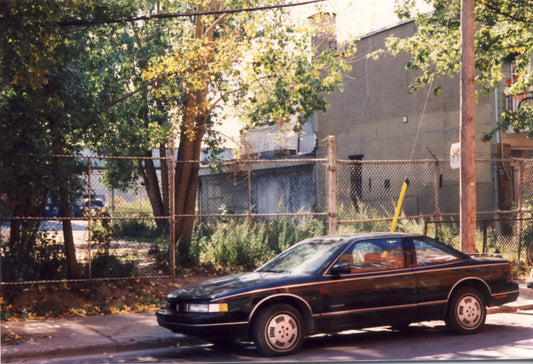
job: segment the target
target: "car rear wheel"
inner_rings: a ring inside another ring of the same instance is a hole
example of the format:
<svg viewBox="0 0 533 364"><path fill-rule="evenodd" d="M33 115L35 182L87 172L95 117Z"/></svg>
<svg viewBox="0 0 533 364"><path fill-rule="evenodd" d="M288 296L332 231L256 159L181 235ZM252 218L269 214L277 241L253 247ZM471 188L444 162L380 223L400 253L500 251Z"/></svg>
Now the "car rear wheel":
<svg viewBox="0 0 533 364"><path fill-rule="evenodd" d="M267 356L276 356L293 354L299 350L303 342L304 334L303 320L301 314L293 306L286 304L277 304L266 308L259 313L253 325L253 338L258 351Z"/></svg>
<svg viewBox="0 0 533 364"><path fill-rule="evenodd" d="M477 289L469 287L464 287L457 291L450 300L446 320L447 326L457 333L466 334L475 333L484 325L486 317L486 308L484 300L481 294Z"/></svg>

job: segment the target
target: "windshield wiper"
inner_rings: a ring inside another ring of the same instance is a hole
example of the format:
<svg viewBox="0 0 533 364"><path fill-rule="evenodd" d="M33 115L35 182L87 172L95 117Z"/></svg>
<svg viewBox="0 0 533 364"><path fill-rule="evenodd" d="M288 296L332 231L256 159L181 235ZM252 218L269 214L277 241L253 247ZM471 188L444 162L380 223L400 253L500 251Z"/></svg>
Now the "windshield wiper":
<svg viewBox="0 0 533 364"><path fill-rule="evenodd" d="M286 271L280 270L266 269L264 270L259 270L259 272L264 273L283 273Z"/></svg>

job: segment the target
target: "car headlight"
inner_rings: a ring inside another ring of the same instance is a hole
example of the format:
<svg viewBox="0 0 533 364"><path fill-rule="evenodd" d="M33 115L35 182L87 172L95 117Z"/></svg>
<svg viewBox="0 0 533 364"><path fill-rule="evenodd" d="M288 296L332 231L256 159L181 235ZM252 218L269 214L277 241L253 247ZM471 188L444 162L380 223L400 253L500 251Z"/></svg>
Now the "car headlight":
<svg viewBox="0 0 533 364"><path fill-rule="evenodd" d="M213 303L205 304L201 303L197 303L195 304L189 304L187 308L187 311L193 313L209 313L224 312L228 312L228 307L227 303Z"/></svg>

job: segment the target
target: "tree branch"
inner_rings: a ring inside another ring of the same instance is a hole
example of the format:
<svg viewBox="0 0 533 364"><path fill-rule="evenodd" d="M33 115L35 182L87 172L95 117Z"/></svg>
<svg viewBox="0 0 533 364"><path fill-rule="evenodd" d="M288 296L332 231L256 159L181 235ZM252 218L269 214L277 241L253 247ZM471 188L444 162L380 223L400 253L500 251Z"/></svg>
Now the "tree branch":
<svg viewBox="0 0 533 364"><path fill-rule="evenodd" d="M502 11L502 9L491 4L489 1L485 0L480 0L481 3L487 8L491 10L495 13L497 14L505 17L516 22L521 22L527 24L532 22L528 21L525 17L520 17L512 13Z"/></svg>
<svg viewBox="0 0 533 364"><path fill-rule="evenodd" d="M122 97L111 102L105 104L106 106L111 107L115 106L121 102L147 88L156 84L161 80L158 78L154 78L154 79L147 83L141 86L135 90L122 96Z"/></svg>

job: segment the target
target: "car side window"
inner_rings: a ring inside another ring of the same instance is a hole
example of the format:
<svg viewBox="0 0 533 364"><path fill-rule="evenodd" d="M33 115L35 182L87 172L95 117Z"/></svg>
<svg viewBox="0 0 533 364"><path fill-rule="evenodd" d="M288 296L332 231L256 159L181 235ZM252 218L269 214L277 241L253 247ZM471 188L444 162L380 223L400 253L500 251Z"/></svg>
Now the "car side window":
<svg viewBox="0 0 533 364"><path fill-rule="evenodd" d="M405 262L402 239L373 239L375 240L360 241L353 244L339 259L337 263L349 265L351 273L396 269L405 267Z"/></svg>
<svg viewBox="0 0 533 364"><path fill-rule="evenodd" d="M461 260L460 258L446 251L440 247L434 244L428 240L417 239L413 239L414 248L416 253L417 265L423 266L448 263L455 262Z"/></svg>

